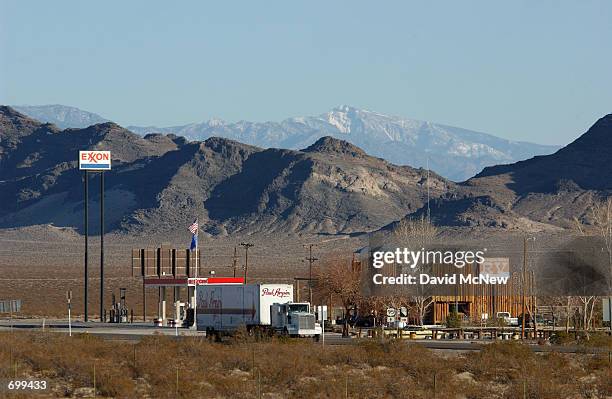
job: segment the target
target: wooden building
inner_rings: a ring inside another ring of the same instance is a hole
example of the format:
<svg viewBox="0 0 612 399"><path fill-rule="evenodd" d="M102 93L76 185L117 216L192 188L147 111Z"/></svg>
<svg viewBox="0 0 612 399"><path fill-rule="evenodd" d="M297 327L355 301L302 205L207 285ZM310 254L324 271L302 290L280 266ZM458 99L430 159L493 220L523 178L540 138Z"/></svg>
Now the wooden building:
<svg viewBox="0 0 612 399"><path fill-rule="evenodd" d="M475 323L481 322L483 318L494 319L497 312L509 312L513 318L522 314L522 272L509 273L507 284L493 285L495 284L458 283L447 288L443 295L432 295L433 303L429 308L425 323L438 324L444 323L448 314L456 309L471 321ZM441 276L451 273L465 276L469 275L480 276L480 267L476 265L467 265L460 269L450 266L436 266L432 267L432 275ZM534 302L534 278L532 272L526 272L525 277L525 302L526 314L533 310Z"/></svg>

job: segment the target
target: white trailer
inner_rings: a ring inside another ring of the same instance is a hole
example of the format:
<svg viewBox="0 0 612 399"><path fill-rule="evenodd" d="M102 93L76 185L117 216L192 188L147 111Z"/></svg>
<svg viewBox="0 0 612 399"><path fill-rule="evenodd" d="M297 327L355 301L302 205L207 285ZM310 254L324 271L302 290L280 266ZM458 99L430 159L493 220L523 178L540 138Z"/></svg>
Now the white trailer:
<svg viewBox="0 0 612 399"><path fill-rule="evenodd" d="M310 303L293 303L293 286L288 284L245 284L243 285L204 285L196 287L196 315L197 329L212 334L230 334L242 326L246 327L249 332L256 330L281 333L293 336L308 336L317 338L321 333L321 329L315 321L314 316L310 310Z"/></svg>

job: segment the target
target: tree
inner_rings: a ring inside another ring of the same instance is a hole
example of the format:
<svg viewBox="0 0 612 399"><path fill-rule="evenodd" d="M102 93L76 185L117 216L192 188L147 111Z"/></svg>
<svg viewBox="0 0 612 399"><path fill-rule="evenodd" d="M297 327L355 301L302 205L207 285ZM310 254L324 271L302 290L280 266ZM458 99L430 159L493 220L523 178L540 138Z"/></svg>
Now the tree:
<svg viewBox="0 0 612 399"><path fill-rule="evenodd" d="M404 245L409 245L414 248L419 249L434 241L438 234L438 228L422 215L419 219L405 218L399 221L393 230L394 238L400 243Z"/></svg>
<svg viewBox="0 0 612 399"><path fill-rule="evenodd" d="M355 307L362 298L361 289L361 271L349 260L344 260L339 257L333 257L326 261L318 272L317 283L324 295L331 295L340 301L345 311L343 331L343 336L348 336L348 316L351 308Z"/></svg>
<svg viewBox="0 0 612 399"><path fill-rule="evenodd" d="M438 228L427 218L422 215L419 219L405 218L399 221L393 231L393 235L399 245L403 245L412 249L419 250L426 247L434 242L438 234ZM421 285L416 286L417 291L411 297L411 301L417 314L419 325L423 325L425 316L429 308L433 305L434 301L432 296L426 293ZM431 265L419 265L422 273L424 268Z"/></svg>
<svg viewBox="0 0 612 399"><path fill-rule="evenodd" d="M371 296L362 298L360 307L360 311L364 312L361 314L372 314L376 319L378 324L383 323L386 319L386 311L388 308L399 309L405 306L409 313L411 309L411 304L408 297L400 295L388 295L384 296L380 295L378 296Z"/></svg>
<svg viewBox="0 0 612 399"><path fill-rule="evenodd" d="M598 236L602 238L608 257L608 279L607 283L608 287L608 296L612 295L612 197L609 197L605 200L595 202L592 211L592 217Z"/></svg>
<svg viewBox="0 0 612 399"><path fill-rule="evenodd" d="M432 296L424 295L416 295L411 298L414 302L417 315L419 325L423 325L425 316L429 308L433 305L434 301Z"/></svg>
<svg viewBox="0 0 612 399"><path fill-rule="evenodd" d="M595 200L592 205L587 215L589 223L574 217L576 228L581 235L586 236L596 236L602 240L608 260L607 281L606 280L608 295L612 295L612 197L608 197L604 200ZM582 325L587 339L589 338L588 331L591 326L596 302L596 296L585 295L587 296L579 296L578 299L580 305L579 312L582 318Z"/></svg>

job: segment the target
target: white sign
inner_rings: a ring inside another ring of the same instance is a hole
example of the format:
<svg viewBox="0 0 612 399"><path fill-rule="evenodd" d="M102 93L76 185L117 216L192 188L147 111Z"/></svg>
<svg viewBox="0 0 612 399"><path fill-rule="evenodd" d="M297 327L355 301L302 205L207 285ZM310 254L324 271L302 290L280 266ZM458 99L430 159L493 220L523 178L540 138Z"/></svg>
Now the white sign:
<svg viewBox="0 0 612 399"><path fill-rule="evenodd" d="M111 151L79 151L79 170L111 170Z"/></svg>
<svg viewBox="0 0 612 399"><path fill-rule="evenodd" d="M509 258L485 258L485 262L480 265L480 275L487 275L490 277L510 277L510 267Z"/></svg>
<svg viewBox="0 0 612 399"><path fill-rule="evenodd" d="M320 322L327 319L327 305L322 305L324 306L319 305L318 307L317 305L317 321L321 321Z"/></svg>
<svg viewBox="0 0 612 399"><path fill-rule="evenodd" d="M396 314L396 310L393 308L388 308L386 312L387 316L390 317L394 317Z"/></svg>

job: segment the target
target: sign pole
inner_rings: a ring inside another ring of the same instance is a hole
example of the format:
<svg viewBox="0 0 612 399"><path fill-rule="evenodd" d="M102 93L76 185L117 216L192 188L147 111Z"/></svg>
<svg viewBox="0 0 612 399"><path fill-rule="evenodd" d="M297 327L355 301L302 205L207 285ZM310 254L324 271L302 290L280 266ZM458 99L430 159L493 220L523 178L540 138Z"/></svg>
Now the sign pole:
<svg viewBox="0 0 612 399"><path fill-rule="evenodd" d="M194 274L196 279L196 282L193 288L193 301L192 305L193 309L193 328L197 330L197 286L198 270L199 266L198 262L199 258L199 248L198 250L199 242L199 220L197 217L195 221L198 221L198 227L196 231L196 241L195 250L196 254L195 265L195 270ZM189 286L188 289L189 292Z"/></svg>
<svg viewBox="0 0 612 399"><path fill-rule="evenodd" d="M100 172L100 235L101 239L100 266L101 270L100 277L101 282L100 291L100 318L104 321L104 294L103 290L104 286L104 276L103 272L104 266L104 176L103 172L106 170L111 170L111 151L85 150L87 151L79 151L79 156L78 160L79 170L84 170L84 182L85 200L84 204L85 232L84 281L84 321L88 322L88 248L89 228L88 221L89 217L88 210L88 181L90 172Z"/></svg>
<svg viewBox="0 0 612 399"><path fill-rule="evenodd" d="M100 246L101 244L100 251L100 316L101 322L105 322L104 307L104 172L100 172Z"/></svg>
<svg viewBox="0 0 612 399"><path fill-rule="evenodd" d="M71 303L72 293L70 289L67 293L68 311L68 319L69 335L71 338Z"/></svg>
<svg viewBox="0 0 612 399"><path fill-rule="evenodd" d="M85 241L84 270L84 321L88 323L88 238L89 234L88 223L88 178L89 172L85 170L84 175L84 207Z"/></svg>
<svg viewBox="0 0 612 399"><path fill-rule="evenodd" d="M322 344L324 347L325 343L325 318L323 318L322 321L322 334L321 332L322 338Z"/></svg>

